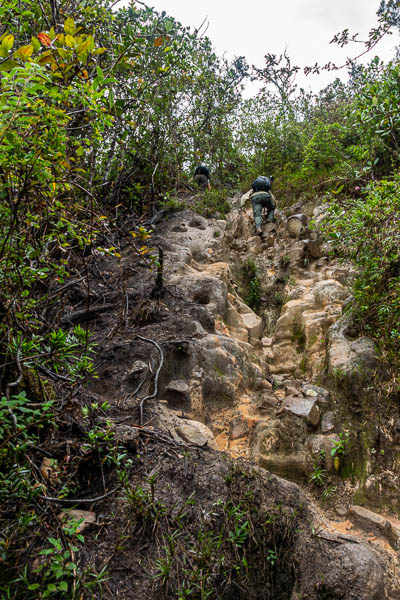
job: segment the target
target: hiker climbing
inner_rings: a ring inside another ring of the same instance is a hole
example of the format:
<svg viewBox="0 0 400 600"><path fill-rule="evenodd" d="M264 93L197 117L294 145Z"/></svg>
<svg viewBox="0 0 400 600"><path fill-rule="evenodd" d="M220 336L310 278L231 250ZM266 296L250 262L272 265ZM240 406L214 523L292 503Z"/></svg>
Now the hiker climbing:
<svg viewBox="0 0 400 600"><path fill-rule="evenodd" d="M197 186L204 191L205 189L211 190L210 179L210 171L208 167L204 164L200 164L195 170L193 179Z"/></svg>
<svg viewBox="0 0 400 600"><path fill-rule="evenodd" d="M253 181L252 188L250 195L246 193L241 200L241 209L243 209L248 199L250 199L252 204L255 227L255 233L258 235L262 235L263 209L267 210L266 222L275 222L274 212L276 207L276 202L274 197L270 190L273 177L259 176Z"/></svg>

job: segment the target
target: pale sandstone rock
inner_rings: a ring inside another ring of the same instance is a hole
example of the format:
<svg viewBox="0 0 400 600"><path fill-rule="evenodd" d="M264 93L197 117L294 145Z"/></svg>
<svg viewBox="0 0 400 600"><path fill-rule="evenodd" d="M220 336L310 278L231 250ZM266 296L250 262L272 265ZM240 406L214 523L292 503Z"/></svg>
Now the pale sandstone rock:
<svg viewBox="0 0 400 600"><path fill-rule="evenodd" d="M314 309L314 298L306 296L302 298L288 301L282 307L281 314L281 318L286 315L292 323L295 320L300 318L303 312Z"/></svg>
<svg viewBox="0 0 400 600"><path fill-rule="evenodd" d="M301 360L301 356L294 349L290 342L286 340L280 343L274 344L273 349L274 354L273 359L269 364L269 370L271 374L294 373L298 366Z"/></svg>
<svg viewBox="0 0 400 600"><path fill-rule="evenodd" d="M227 227L227 223L226 220L220 219L216 220L216 222L217 225L221 231L225 231Z"/></svg>
<svg viewBox="0 0 400 600"><path fill-rule="evenodd" d="M335 425L334 424L334 412L330 411L329 411L325 413L324 413L321 420L321 429L322 433L328 433L334 430Z"/></svg>
<svg viewBox="0 0 400 600"><path fill-rule="evenodd" d="M306 420L311 424L315 426L319 423L320 417L320 410L316 400L307 398L302 398L295 396L287 396L285 400L282 410L287 411Z"/></svg>
<svg viewBox="0 0 400 600"><path fill-rule="evenodd" d="M260 455L258 463L266 469L279 476L294 481L298 481L303 479L308 470L307 456L305 452L298 451L300 452L288 454Z"/></svg>
<svg viewBox="0 0 400 600"><path fill-rule="evenodd" d="M238 328L242 326L243 326L243 324L241 316L237 309L229 303L228 304L226 316L226 324L230 327Z"/></svg>
<svg viewBox="0 0 400 600"><path fill-rule="evenodd" d="M71 520L76 521L82 521L75 530L75 534L78 534L82 532L86 529L92 524L96 522L96 515L93 511L88 511L75 509L71 509L66 512L63 511L57 515L58 519L66 526Z"/></svg>
<svg viewBox="0 0 400 600"><path fill-rule="evenodd" d="M290 237L294 238L298 238L300 234L303 230L307 222L307 217L303 214L300 213L289 216L287 220L287 230Z"/></svg>
<svg viewBox="0 0 400 600"><path fill-rule="evenodd" d="M253 338L258 339L262 336L262 319L252 312L251 312L242 315L242 320L249 334L249 338Z"/></svg>
<svg viewBox="0 0 400 600"><path fill-rule="evenodd" d="M248 253L255 255L259 254L262 250L262 241L259 235L252 237L248 239L247 243L248 245Z"/></svg>
<svg viewBox="0 0 400 600"><path fill-rule="evenodd" d="M188 384L184 381L180 380L173 380L169 382L165 388L165 390L170 391L176 392L184 394L188 393L189 389L189 388Z"/></svg>
<svg viewBox="0 0 400 600"><path fill-rule="evenodd" d="M344 286L334 279L328 279L316 283L313 287L312 292L314 296L316 305L323 306L336 303L341 304L348 298L348 290Z"/></svg>
<svg viewBox="0 0 400 600"><path fill-rule="evenodd" d="M230 267L229 267L228 263L222 262L217 262L205 266L203 272L208 273L208 274L221 280L228 285L231 279Z"/></svg>
<svg viewBox="0 0 400 600"><path fill-rule="evenodd" d="M319 402L321 402L321 398L326 400L328 399L330 395L329 391L322 387L311 384L303 384L302 388L305 394L310 396L313 397L318 397Z"/></svg>
<svg viewBox="0 0 400 600"><path fill-rule="evenodd" d="M181 420L177 427L177 432L186 442L203 446L207 444L209 448L217 450L217 444L211 431L206 425L198 421L190 420Z"/></svg>
<svg viewBox="0 0 400 600"><path fill-rule="evenodd" d="M366 337L361 337L357 339L352 339L346 336L346 331L349 323L347 317L342 317L329 329L328 336L328 351L327 353L329 374L334 376L340 374L340 376L350 375L357 371L366 376L377 369L379 365L377 351L376 347L372 340Z"/></svg>
<svg viewBox="0 0 400 600"><path fill-rule="evenodd" d="M233 328L232 326L231 331L231 333L232 337L236 339L237 341L247 343L249 342L249 334L247 329L243 327Z"/></svg>
<svg viewBox="0 0 400 600"><path fill-rule="evenodd" d="M354 524L365 531L377 535L382 535L390 540L391 534L391 524L386 518L363 507L354 505L349 509L349 517Z"/></svg>
<svg viewBox="0 0 400 600"><path fill-rule="evenodd" d="M301 392L296 388L290 385L287 385L285 388L285 392L287 396L302 396Z"/></svg>
<svg viewBox="0 0 400 600"><path fill-rule="evenodd" d="M294 266L301 267L304 265L304 261L305 243L304 241L298 241L292 245L289 249L288 254L290 262L292 269Z"/></svg>

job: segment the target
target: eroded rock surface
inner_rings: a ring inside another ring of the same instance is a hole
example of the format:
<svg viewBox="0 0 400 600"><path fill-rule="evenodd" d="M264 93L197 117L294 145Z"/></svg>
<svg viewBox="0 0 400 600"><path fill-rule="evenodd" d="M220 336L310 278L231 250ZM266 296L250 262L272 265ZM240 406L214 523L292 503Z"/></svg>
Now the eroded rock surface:
<svg viewBox="0 0 400 600"><path fill-rule="evenodd" d="M321 377L327 365L330 375L360 368L373 370L376 366L376 351L368 338L350 337L342 321L342 308L348 298L352 272L330 259L317 231L308 230L308 219L297 208L289 220L283 211L277 211L277 223L264 225L264 236L254 236L251 213L233 209L226 221L199 217L190 211L182 211L157 225L154 243L164 248L164 294L161 300L135 309L134 320L144 328L144 338L157 338L163 352L163 367L159 374L157 391L153 398L154 378L159 358L147 340L137 340L128 347L115 345L112 350L121 376L109 391L118 398L120 408L128 412L137 409L138 399L149 397L144 407L145 425L163 431L179 444L190 444L200 449L224 450L234 458L243 457L277 475L302 484L306 483L323 456L323 469L333 476L344 466L332 450L340 446L342 427L336 394L325 388ZM386 578L389 558L380 549L352 541L336 539L327 543L332 563L319 565L318 580L311 578L306 598L383 598L392 599L397 575ZM253 310L246 302L244 266L249 259L255 263L260 282L259 306ZM120 439L134 445L137 433L119 426ZM342 512L346 513L351 497L343 499ZM366 472L372 487L371 472Z"/></svg>

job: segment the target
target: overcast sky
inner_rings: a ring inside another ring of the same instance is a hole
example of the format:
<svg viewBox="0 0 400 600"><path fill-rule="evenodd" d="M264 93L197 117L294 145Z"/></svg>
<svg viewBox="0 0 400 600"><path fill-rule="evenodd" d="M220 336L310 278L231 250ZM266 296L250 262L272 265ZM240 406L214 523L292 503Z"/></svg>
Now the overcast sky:
<svg viewBox="0 0 400 600"><path fill-rule="evenodd" d="M303 67L312 65L316 62L324 64L330 61L343 64L347 56L356 56L360 50L361 45L347 45L342 51L338 46L329 43L335 34L347 28L353 33L360 32L360 39L364 39L369 30L377 24L376 12L379 6L379 0L213 0L200 0L196 3L191 0L144 0L146 4L153 7L160 12L164 10L186 26L197 27L207 18L208 26L206 34L211 40L218 54L225 54L229 57L244 55L249 63L260 67L264 65L264 55L268 53L281 54L286 47L293 64ZM295 82L307 89L311 87L315 92L324 87L339 74L324 73L319 76L305 76L299 73ZM400 43L397 32L381 42L370 55L371 59L376 53L387 62L393 57L395 46ZM341 77L347 79L345 70Z"/></svg>

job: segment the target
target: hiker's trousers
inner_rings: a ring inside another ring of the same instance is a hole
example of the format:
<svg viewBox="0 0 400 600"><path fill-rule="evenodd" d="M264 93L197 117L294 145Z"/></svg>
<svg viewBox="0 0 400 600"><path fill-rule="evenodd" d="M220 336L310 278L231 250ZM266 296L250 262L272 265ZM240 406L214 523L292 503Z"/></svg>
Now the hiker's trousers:
<svg viewBox="0 0 400 600"><path fill-rule="evenodd" d="M262 226L262 212L263 208L267 208L267 222L272 222L274 219L274 213L276 206L275 198L272 193L266 192L258 192L252 195L251 200L255 225L256 229Z"/></svg>

